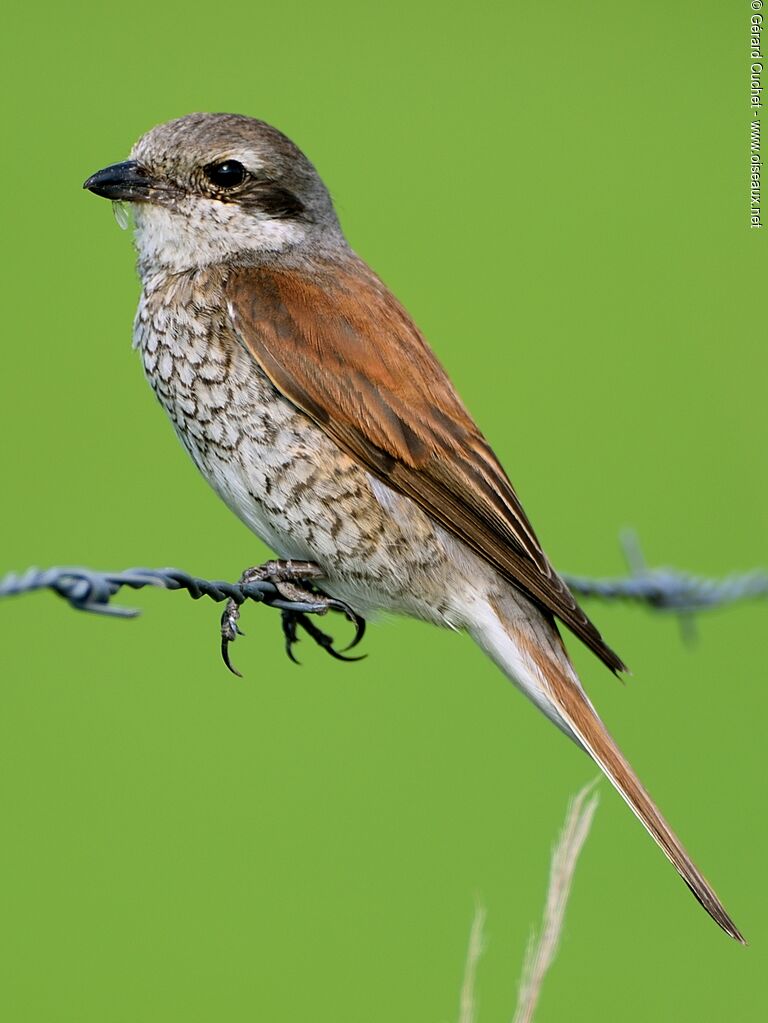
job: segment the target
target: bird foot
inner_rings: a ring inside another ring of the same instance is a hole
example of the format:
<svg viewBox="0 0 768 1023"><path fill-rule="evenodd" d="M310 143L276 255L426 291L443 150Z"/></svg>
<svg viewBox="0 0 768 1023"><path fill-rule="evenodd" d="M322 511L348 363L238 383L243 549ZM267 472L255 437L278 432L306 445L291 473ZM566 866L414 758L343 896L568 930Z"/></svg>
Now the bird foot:
<svg viewBox="0 0 768 1023"><path fill-rule="evenodd" d="M266 581L273 584L279 596L277 600L265 600L281 610L286 652L294 663L299 663L293 653L293 648L298 639L298 626L331 656L341 661L356 661L363 658L344 656L345 651L353 648L361 641L365 632L365 620L355 613L349 605L325 594L316 585L314 581L323 577L321 568L313 562L288 560L274 560L246 569L239 579L240 586L257 581ZM314 625L308 614L325 614L330 610L341 612L354 623L356 631L352 641L342 652L335 649L333 638ZM229 599L221 618L221 655L228 669L235 675L242 675L232 664L229 653L229 646L242 632L239 626L241 600ZM285 606L311 604L310 608Z"/></svg>

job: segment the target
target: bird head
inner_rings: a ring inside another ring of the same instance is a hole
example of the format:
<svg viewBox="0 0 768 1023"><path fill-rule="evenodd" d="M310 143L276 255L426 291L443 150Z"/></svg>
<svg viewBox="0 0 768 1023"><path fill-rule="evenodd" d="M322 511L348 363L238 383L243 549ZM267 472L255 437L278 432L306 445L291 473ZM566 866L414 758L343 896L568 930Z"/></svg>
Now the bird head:
<svg viewBox="0 0 768 1023"><path fill-rule="evenodd" d="M297 146L278 130L263 122L243 115L196 113L159 125L142 136L132 149L129 160L106 167L89 177L82 187L111 200L130 203L133 208L140 265L145 270L165 269L173 272L223 262L255 260L267 254L345 244L330 196L315 168Z"/></svg>

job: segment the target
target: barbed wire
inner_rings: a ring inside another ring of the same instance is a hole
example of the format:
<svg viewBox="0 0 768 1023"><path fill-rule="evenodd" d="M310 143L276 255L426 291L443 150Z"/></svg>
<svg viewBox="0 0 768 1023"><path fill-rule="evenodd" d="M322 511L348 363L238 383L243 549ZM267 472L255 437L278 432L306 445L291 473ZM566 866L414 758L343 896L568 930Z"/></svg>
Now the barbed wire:
<svg viewBox="0 0 768 1023"><path fill-rule="evenodd" d="M270 580L239 583L201 578L176 568L133 568L116 572L106 572L78 566L30 568L20 573L12 572L0 579L0 598L22 595L48 589L64 599L76 610L127 618L140 614L138 609L112 603L113 598L123 587L136 590L149 586L185 591L194 599L206 597L216 602L233 600L238 604L251 600L285 612L301 615L327 613L327 600L288 600ZM629 570L628 576L602 579L567 574L563 576L572 591L582 597L635 602L656 610L685 616L738 601L768 597L768 571L756 570L716 579L701 577L670 568L650 568L644 563L635 534L625 533L621 540Z"/></svg>
<svg viewBox="0 0 768 1023"><path fill-rule="evenodd" d="M649 568L644 558L637 535L633 530L626 530L621 533L620 542L628 568L627 577L598 579L567 574L563 576L572 592L580 596L642 603L654 610L680 615L689 615L744 600L768 597L768 570L756 569L716 579L699 576L668 567Z"/></svg>
<svg viewBox="0 0 768 1023"><path fill-rule="evenodd" d="M321 614L328 610L326 601L286 600L280 593L276 585L268 581L255 581L243 583L204 579L175 568L133 568L118 572L105 572L82 567L67 566L44 569L30 568L22 573L9 573L0 580L0 597L17 596L47 589L64 598L73 609L118 617L130 618L141 614L139 609L112 604L111 600L122 588L139 589L150 586L174 590L185 589L194 600L206 596L216 602L234 599L239 605L248 599L282 610L297 613Z"/></svg>

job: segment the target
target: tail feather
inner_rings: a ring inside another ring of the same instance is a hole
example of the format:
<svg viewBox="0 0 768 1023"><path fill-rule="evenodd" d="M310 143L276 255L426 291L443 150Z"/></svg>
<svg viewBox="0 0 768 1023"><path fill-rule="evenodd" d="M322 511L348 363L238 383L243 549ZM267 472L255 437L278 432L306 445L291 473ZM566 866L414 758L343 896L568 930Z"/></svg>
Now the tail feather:
<svg viewBox="0 0 768 1023"><path fill-rule="evenodd" d="M477 640L507 674L557 724L589 753L676 869L701 905L719 926L736 941L746 944L744 937L727 912L712 887L698 869L606 729L584 691L571 665L554 624L542 619L524 622L519 613L514 616L503 614L502 609L492 605L496 622L490 631L486 618L481 629L471 629ZM503 632L506 642L502 642L498 625Z"/></svg>
<svg viewBox="0 0 768 1023"><path fill-rule="evenodd" d="M718 925L731 937L745 945L746 940L728 913L712 887L693 862L679 839L665 819L604 726L582 689L565 676L553 671L548 678L557 708L586 749L679 873L697 900Z"/></svg>

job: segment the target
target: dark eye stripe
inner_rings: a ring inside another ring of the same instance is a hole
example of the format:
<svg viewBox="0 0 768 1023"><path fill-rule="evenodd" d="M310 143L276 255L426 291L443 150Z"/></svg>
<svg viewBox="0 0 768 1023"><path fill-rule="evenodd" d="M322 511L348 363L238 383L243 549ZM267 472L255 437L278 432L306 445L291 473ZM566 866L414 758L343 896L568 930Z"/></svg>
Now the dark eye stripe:
<svg viewBox="0 0 768 1023"><path fill-rule="evenodd" d="M304 219L305 207L299 198L289 190L275 183L268 181L254 182L253 188L246 191L241 200L243 205L257 208L269 216L276 219Z"/></svg>
<svg viewBox="0 0 768 1023"><path fill-rule="evenodd" d="M273 219L291 219L302 220L306 219L306 206L293 192L268 178L251 175L238 160L225 160L211 163L202 168L207 181L220 193L232 192L232 196L218 195L221 201L238 204L244 208L262 213Z"/></svg>

